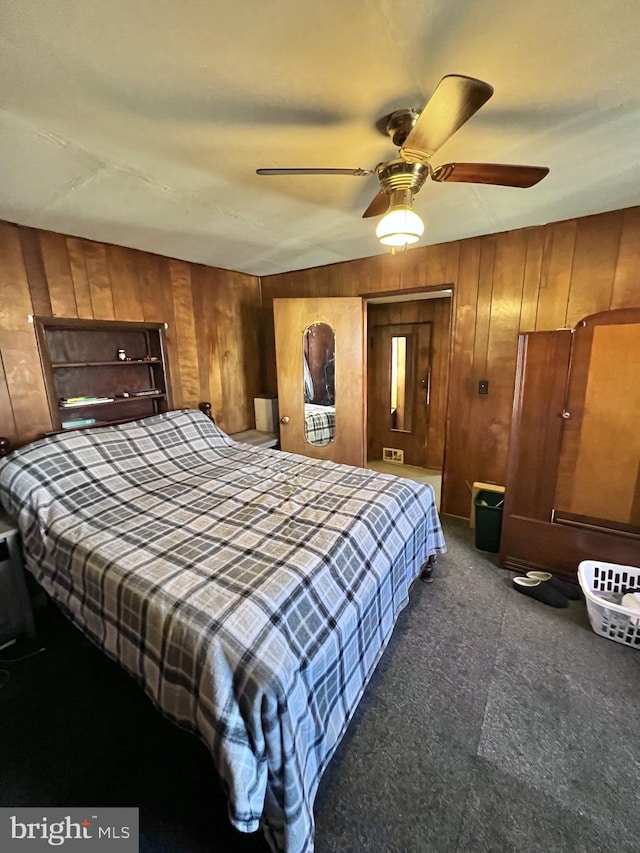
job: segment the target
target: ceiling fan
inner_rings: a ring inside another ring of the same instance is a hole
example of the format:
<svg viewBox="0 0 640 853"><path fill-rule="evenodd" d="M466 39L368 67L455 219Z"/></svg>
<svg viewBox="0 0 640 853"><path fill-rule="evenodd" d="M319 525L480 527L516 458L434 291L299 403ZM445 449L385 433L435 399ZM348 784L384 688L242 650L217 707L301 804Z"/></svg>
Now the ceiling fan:
<svg viewBox="0 0 640 853"><path fill-rule="evenodd" d="M422 110L405 108L394 111L378 123L399 148L399 157L378 164L375 169L309 168L262 168L255 171L260 175L348 175L360 177L376 174L380 183L380 189L364 213L363 218L376 217L386 213L376 232L381 242L394 247L418 241L424 229L421 219L411 210L413 199L428 178L437 182L458 182L488 184L524 188L534 186L548 174L548 167L481 163L448 163L434 168L429 161L445 142L489 100L494 91L492 85L477 79L461 75L447 75L442 79Z"/></svg>

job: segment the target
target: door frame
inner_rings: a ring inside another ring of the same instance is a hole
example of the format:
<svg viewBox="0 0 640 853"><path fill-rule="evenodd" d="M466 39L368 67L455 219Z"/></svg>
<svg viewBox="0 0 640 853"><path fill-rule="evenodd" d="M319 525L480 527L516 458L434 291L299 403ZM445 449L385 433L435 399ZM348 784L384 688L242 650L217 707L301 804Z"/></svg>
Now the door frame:
<svg viewBox="0 0 640 853"><path fill-rule="evenodd" d="M411 401L412 427L407 433L400 428L392 438L390 434L391 422L391 415L389 411L384 414L377 413L373 418L380 418L377 423L378 431L386 436L381 439L381 446L389 442L385 439L398 442L395 446L404 451L406 464L421 467L428 467L425 461L419 462L406 460L407 455L416 459L414 442L418 434L417 423L422 420L424 427L422 434L422 450L426 453L428 438L430 415L428 411L421 415L419 409L421 405L416 398L423 399L430 391L430 377L432 370L433 342L433 332L434 324L432 320L418 320L416 321L368 324L369 356L367 363L367 380L368 392L372 391L372 385L369 380L374 365L377 345L376 336L385 347L386 353L383 357L386 363L385 367L390 368L390 339L395 333L413 335L417 353L415 365L416 375L411 377ZM427 364L420 360L421 347L421 336L428 335ZM371 435L367 434L367 459L369 452ZM368 417L367 428L374 426L372 418ZM382 365L379 360L375 365L376 369ZM422 382L423 387L418 390L418 382ZM374 377L373 388L377 385ZM380 420L386 422L383 427ZM427 333L423 327L428 327Z"/></svg>
<svg viewBox="0 0 640 853"><path fill-rule="evenodd" d="M456 284L452 282L444 282L440 284L413 288L393 289L385 291L361 294L366 310L365 315L367 319L367 340L369 335L368 310L369 304L384 303L394 303L424 299L448 298L450 300L447 369L447 387L445 392L444 443L440 507L445 506L447 490L447 447L451 427L450 418L450 405L452 389L451 373L455 335L457 291ZM366 422L365 446L368 446L368 422Z"/></svg>

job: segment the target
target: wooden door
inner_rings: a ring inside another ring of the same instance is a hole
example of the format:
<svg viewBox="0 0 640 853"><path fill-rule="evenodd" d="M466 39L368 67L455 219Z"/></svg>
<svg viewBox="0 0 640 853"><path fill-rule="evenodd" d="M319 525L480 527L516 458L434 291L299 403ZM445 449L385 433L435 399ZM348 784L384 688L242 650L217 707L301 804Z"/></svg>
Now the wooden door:
<svg viewBox="0 0 640 853"><path fill-rule="evenodd" d="M383 447L403 450L405 464L424 467L427 459L427 438L430 412L432 323L410 323L378 326L372 330L369 372L369 428L368 459L383 459ZM406 341L405 366L404 370L396 355L396 367L394 372L394 341ZM396 374L399 381L392 381Z"/></svg>
<svg viewBox="0 0 640 853"><path fill-rule="evenodd" d="M274 300L274 312L280 434L281 448L286 451L363 467L365 460L366 395L365 390L366 365L365 330L365 317L363 301L357 297L338 298L282 298ZM303 346L305 331L315 323L325 323L335 332L335 434L333 440L322 446L311 445L305 438L304 357Z"/></svg>

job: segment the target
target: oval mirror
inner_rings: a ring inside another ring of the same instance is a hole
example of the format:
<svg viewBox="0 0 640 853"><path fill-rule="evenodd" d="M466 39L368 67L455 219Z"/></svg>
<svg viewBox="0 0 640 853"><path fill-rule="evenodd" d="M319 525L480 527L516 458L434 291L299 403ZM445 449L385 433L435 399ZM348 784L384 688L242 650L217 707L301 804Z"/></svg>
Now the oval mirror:
<svg viewBox="0 0 640 853"><path fill-rule="evenodd" d="M314 323L305 329L303 336L303 376L305 425L304 430L305 439L310 445L321 446L329 444L335 438L335 336L333 328L325 323Z"/></svg>

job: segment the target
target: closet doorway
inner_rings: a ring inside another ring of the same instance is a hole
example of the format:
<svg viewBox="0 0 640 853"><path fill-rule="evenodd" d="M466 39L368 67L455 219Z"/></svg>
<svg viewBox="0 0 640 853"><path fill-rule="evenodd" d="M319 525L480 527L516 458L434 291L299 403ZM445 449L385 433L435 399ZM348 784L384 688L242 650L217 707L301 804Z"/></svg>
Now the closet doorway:
<svg viewBox="0 0 640 853"><path fill-rule="evenodd" d="M412 293L377 296L367 299L367 343L368 347L367 388L367 467L431 484L434 488L439 505L443 470L451 317L452 290L447 288Z"/></svg>

